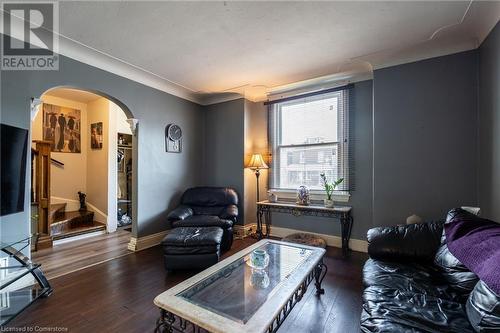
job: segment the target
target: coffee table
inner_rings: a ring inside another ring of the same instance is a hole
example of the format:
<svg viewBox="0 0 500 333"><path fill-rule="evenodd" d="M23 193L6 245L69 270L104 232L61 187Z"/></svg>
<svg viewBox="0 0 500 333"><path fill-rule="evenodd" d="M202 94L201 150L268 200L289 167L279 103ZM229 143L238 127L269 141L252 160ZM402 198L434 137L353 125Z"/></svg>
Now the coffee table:
<svg viewBox="0 0 500 333"><path fill-rule="evenodd" d="M305 245L288 243L268 239L264 239L242 250L157 296L153 303L160 308L160 317L157 321L156 332L208 332L217 333L236 332L241 333L276 332L297 302L301 300L312 280L315 280L316 292L318 296L324 293L321 284L327 269L323 262L324 249ZM250 253L256 249L265 249L269 255L269 265L264 270L251 267L249 261Z"/></svg>

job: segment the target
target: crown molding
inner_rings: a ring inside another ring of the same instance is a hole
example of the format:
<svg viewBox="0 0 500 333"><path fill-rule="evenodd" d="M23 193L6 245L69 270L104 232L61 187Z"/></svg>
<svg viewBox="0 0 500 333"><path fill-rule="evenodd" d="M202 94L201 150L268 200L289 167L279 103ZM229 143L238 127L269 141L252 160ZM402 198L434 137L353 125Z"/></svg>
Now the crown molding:
<svg viewBox="0 0 500 333"><path fill-rule="evenodd" d="M243 98L245 98L246 97L242 94L234 92L226 92L224 93L199 93L198 97L200 101L199 105L200 104L205 106L208 105L216 104L226 102Z"/></svg>
<svg viewBox="0 0 500 333"><path fill-rule="evenodd" d="M428 41L397 50L385 50L378 53L351 59L353 63L348 70L324 76L273 87L254 86L248 85L220 92L197 92L129 63L62 36L60 36L59 45L60 54L86 64L126 78L131 80L201 105L210 105L243 98L256 102L266 101L269 96L283 96L312 89L321 89L333 86L373 79L373 72L376 70L451 54L476 49L478 45L478 41L474 39L459 42L453 41L442 41L440 46L436 48L437 41Z"/></svg>
<svg viewBox="0 0 500 333"><path fill-rule="evenodd" d="M140 83L145 85L165 92L170 94L193 102L198 104L202 104L202 100L198 94L190 89L169 80L139 67L80 43L61 35L59 37L59 53L62 55L86 64L106 71Z"/></svg>
<svg viewBox="0 0 500 333"><path fill-rule="evenodd" d="M268 89L267 100L273 100L280 99L307 92L314 91L319 91L349 84L373 79L373 72L371 64L366 62L364 63L360 63L356 66L351 66L351 70L311 79L275 87Z"/></svg>
<svg viewBox="0 0 500 333"><path fill-rule="evenodd" d="M399 49L397 52L388 50L375 54L369 56L370 60L369 61L372 65L374 71L385 68L397 66L425 60L472 50L477 49L479 46L478 40L472 38L460 42L450 41L439 41L439 47L433 47L433 44L437 44L437 41L432 41L417 44L404 48ZM394 53L395 55L390 56L390 53ZM362 59L365 57L360 57L358 59Z"/></svg>
<svg viewBox="0 0 500 333"><path fill-rule="evenodd" d="M46 30L46 32L56 34L58 37L57 49L53 50L58 54L111 73L162 91L198 104L202 103L199 94L192 90L140 67L86 45L61 34L57 31ZM23 24L14 24L10 36L14 38L24 35L24 31L20 31L24 25L24 20L25 19L12 15L10 19L19 21ZM33 45L40 47L46 47L34 39ZM4 34L3 26L0 26L0 32Z"/></svg>

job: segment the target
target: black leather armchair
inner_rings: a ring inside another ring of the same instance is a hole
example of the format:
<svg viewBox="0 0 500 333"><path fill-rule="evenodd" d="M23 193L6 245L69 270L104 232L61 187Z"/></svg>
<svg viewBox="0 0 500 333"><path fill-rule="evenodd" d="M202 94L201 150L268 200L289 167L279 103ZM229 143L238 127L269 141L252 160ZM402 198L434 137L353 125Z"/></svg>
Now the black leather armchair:
<svg viewBox="0 0 500 333"><path fill-rule="evenodd" d="M237 219L238 215L238 195L234 189L221 187L195 187L185 191L181 199L181 205L169 213L168 218L172 228L183 227L220 227L223 231L221 247L223 251L230 249L233 241L233 226Z"/></svg>

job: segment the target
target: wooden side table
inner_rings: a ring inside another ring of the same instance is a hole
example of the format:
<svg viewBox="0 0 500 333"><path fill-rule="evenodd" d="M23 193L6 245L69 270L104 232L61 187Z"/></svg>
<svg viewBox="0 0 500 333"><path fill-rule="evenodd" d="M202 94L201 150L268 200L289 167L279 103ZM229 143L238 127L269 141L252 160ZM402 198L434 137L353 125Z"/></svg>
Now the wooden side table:
<svg viewBox="0 0 500 333"><path fill-rule="evenodd" d="M271 202L267 201L263 201L257 202L257 228L256 233L259 239L265 237L269 237L272 221L272 212L292 214L294 216L311 216L324 217L338 219L341 225L341 229L342 249L345 256L348 252L353 220L351 213L353 207L345 206L341 206L332 208L328 208L318 205L311 205L305 206L287 202ZM263 232L263 224L267 225L265 235Z"/></svg>

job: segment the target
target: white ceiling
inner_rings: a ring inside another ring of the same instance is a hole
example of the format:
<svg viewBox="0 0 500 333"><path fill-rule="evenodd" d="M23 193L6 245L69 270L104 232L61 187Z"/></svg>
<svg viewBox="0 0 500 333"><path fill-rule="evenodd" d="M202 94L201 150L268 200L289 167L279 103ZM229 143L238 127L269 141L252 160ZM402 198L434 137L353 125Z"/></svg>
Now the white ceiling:
<svg viewBox="0 0 500 333"><path fill-rule="evenodd" d="M347 71L362 71L476 48L500 19L500 2L458 1L420 1L372 2L60 2L60 34L77 43L70 50L68 39L61 43L62 52L91 64L195 101L201 102L213 93L239 92L259 100L274 88L296 82Z"/></svg>
<svg viewBox="0 0 500 333"><path fill-rule="evenodd" d="M51 90L44 95L46 95L61 98L78 102L84 103L86 104L95 100L101 98L101 96L86 91L74 89L64 88L58 88Z"/></svg>

